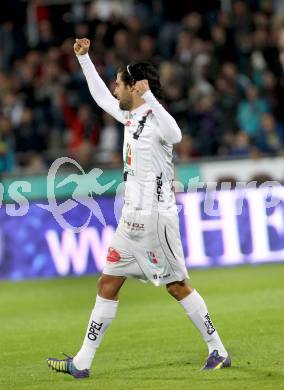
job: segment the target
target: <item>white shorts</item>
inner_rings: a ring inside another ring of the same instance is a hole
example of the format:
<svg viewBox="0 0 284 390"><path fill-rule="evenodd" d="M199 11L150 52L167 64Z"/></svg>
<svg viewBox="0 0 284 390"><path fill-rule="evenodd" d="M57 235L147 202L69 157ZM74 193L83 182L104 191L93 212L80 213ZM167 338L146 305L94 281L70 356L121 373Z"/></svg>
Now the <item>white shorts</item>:
<svg viewBox="0 0 284 390"><path fill-rule="evenodd" d="M150 280L155 286L164 285L173 282L188 279L188 273L185 264L179 229L179 224L178 215L176 210L167 213L159 211L151 211L151 213L145 211L129 209L124 206L120 222L114 235L108 252L106 264L103 270L104 274L117 276L132 277L145 281Z"/></svg>

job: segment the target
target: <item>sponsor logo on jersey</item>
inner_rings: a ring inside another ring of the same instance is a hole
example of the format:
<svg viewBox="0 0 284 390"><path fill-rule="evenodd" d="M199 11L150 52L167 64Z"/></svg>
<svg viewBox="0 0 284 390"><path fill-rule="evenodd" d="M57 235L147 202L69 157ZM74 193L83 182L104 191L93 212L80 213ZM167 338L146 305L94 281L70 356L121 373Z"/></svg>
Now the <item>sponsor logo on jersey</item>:
<svg viewBox="0 0 284 390"><path fill-rule="evenodd" d="M212 335L215 331L215 329L210 317L209 313L207 313L204 318L205 318L205 319L204 323L207 329L207 333L210 335Z"/></svg>
<svg viewBox="0 0 284 390"><path fill-rule="evenodd" d="M163 198L162 188L163 184L162 175L162 171L159 176L156 176L156 190L158 202L162 202L164 201Z"/></svg>
<svg viewBox="0 0 284 390"><path fill-rule="evenodd" d="M149 251L145 252L147 253L148 259L152 264L157 264L158 262L158 261L154 253L155 252Z"/></svg>
<svg viewBox="0 0 284 390"><path fill-rule="evenodd" d="M131 145L128 142L126 146L126 151L125 162L127 165L131 165L132 159Z"/></svg>
<svg viewBox="0 0 284 390"><path fill-rule="evenodd" d="M92 321L88 330L88 337L91 341L95 341L97 338L102 327L103 323L98 323L94 321Z"/></svg>
<svg viewBox="0 0 284 390"><path fill-rule="evenodd" d="M125 126L131 126L131 121L129 119L125 124Z"/></svg>
<svg viewBox="0 0 284 390"><path fill-rule="evenodd" d="M126 145L124 159L124 173L125 175L130 174L128 175L134 176L134 169L131 168L131 166L133 162L133 160L131 146L128 142Z"/></svg>
<svg viewBox="0 0 284 390"><path fill-rule="evenodd" d="M144 128L147 118L152 112L152 110L148 110L146 113L139 122L139 124L136 131L133 135L133 137L135 140L139 140L138 139L142 132Z"/></svg>
<svg viewBox="0 0 284 390"><path fill-rule="evenodd" d="M108 261L114 263L120 261L121 257L118 251L115 249L111 247L108 249L107 260Z"/></svg>

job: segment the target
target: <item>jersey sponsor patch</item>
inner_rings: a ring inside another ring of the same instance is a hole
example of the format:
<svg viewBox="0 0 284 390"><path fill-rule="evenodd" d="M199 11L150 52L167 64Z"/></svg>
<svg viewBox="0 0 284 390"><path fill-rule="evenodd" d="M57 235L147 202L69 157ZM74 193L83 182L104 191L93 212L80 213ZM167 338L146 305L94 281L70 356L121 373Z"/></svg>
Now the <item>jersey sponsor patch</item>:
<svg viewBox="0 0 284 390"><path fill-rule="evenodd" d="M118 251L115 249L111 247L108 249L107 260L108 261L114 263L120 261L121 257Z"/></svg>
<svg viewBox="0 0 284 390"><path fill-rule="evenodd" d="M124 161L124 174L134 176L133 161L133 155L131 145L130 143L127 143L125 148Z"/></svg>
<svg viewBox="0 0 284 390"><path fill-rule="evenodd" d="M131 145L128 143L127 142L126 151L126 155L125 160L127 165L131 165L132 159Z"/></svg>
<svg viewBox="0 0 284 390"><path fill-rule="evenodd" d="M133 137L135 140L139 140L138 139L142 132L144 128L147 118L152 112L152 110L148 110L146 113L139 122L139 124L136 131L133 135Z"/></svg>

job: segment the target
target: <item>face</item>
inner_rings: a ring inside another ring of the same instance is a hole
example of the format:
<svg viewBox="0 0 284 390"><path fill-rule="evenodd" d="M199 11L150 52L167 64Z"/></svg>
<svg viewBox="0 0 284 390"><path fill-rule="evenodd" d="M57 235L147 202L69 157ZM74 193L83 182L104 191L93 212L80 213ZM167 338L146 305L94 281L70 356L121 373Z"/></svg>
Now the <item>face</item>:
<svg viewBox="0 0 284 390"><path fill-rule="evenodd" d="M121 79L121 73L117 73L117 78L115 84L114 95L118 100L120 109L128 111L131 109L132 105L132 98L131 87L127 85L127 87Z"/></svg>

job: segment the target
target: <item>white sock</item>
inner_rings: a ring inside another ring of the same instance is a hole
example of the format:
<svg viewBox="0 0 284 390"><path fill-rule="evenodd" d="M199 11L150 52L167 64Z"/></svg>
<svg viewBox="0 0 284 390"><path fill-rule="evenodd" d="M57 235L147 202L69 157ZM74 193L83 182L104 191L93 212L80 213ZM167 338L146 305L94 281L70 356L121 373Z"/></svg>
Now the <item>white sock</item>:
<svg viewBox="0 0 284 390"><path fill-rule="evenodd" d="M76 355L73 360L75 367L80 370L86 369L90 368L96 352L103 338L105 332L115 317L118 305L118 301L115 301L102 298L97 295L96 302L93 310L91 314L84 341L82 346L80 350Z"/></svg>
<svg viewBox="0 0 284 390"><path fill-rule="evenodd" d="M208 347L209 354L214 350L218 350L219 354L224 357L227 357L228 354L212 322L206 305L203 299L195 289L193 292L183 299L179 301L185 310L188 316L192 321L201 334Z"/></svg>

